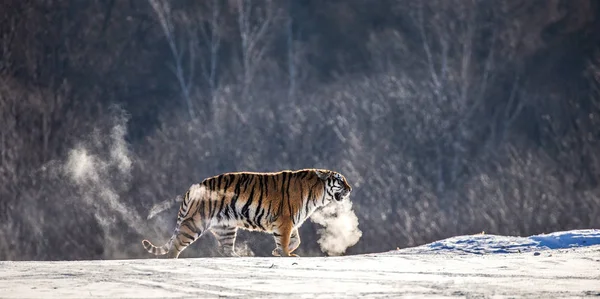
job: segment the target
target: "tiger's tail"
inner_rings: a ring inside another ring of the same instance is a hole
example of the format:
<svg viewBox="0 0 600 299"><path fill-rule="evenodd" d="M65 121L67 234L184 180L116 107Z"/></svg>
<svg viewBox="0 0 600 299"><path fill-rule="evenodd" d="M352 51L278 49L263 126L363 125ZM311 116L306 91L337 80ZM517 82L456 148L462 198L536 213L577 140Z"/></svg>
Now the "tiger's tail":
<svg viewBox="0 0 600 299"><path fill-rule="evenodd" d="M152 254L157 255L164 255L169 252L173 242L175 240L177 233L177 228L175 232L167 243L161 246L155 246L149 241L145 239L142 242L142 244L147 251ZM173 199L169 199L162 202L154 205L151 209L147 218L148 219L152 218L157 214L161 212L170 208L177 203L182 202L184 198L179 195ZM187 196L189 192L185 194Z"/></svg>
<svg viewBox="0 0 600 299"><path fill-rule="evenodd" d="M182 204L178 216L176 227L173 234L167 243L159 247L154 245L149 241L145 239L142 242L142 244L147 251L152 254L157 255L164 255L170 252L173 246L173 244L177 239L178 235L180 235L180 227L184 217L188 214L190 206L189 201L191 189L190 191L189 188L184 197L178 196L174 199L167 200L154 206L152 208L148 218L152 217L158 213L163 211L169 208L173 205L178 202L182 202ZM176 250L172 252L173 257L177 257L180 251L181 250Z"/></svg>
<svg viewBox="0 0 600 299"><path fill-rule="evenodd" d="M141 241L145 249L150 253L156 255L163 255L167 254L170 250L173 242L176 237L176 234L174 234L169 241L165 244L159 247L154 245L149 241L145 239L145 240Z"/></svg>

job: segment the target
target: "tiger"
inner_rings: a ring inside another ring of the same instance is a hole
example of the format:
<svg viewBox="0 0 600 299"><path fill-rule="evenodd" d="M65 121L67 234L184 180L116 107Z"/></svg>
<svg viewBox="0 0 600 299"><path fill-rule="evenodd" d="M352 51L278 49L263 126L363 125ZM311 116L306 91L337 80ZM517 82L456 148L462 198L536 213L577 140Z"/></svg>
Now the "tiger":
<svg viewBox="0 0 600 299"><path fill-rule="evenodd" d="M298 255L293 253L299 246L301 241L298 229L316 210L333 202L339 203L348 198L352 190L345 177L340 173L325 169L302 169L300 170L285 170L277 172L236 172L226 173L204 179L201 183L191 185L181 200L174 231L167 243L159 247L154 245L146 239L141 242L149 253L156 255L165 255L169 258L178 258L183 251L207 231L211 231L218 241L219 253L224 256L235 257L239 256L235 251L235 241L238 228L247 230L264 232L273 235L276 247L272 252L273 256L289 257Z"/></svg>

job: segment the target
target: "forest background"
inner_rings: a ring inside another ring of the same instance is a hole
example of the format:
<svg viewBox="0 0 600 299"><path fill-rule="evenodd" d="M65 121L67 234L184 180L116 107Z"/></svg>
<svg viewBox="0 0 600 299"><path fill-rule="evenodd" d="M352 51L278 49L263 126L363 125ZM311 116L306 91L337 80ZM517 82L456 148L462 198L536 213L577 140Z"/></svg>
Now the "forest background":
<svg viewBox="0 0 600 299"><path fill-rule="evenodd" d="M525 235L570 229L600 227L600 3L593 0L436 0L425 1L385 0L204 0L145 1L139 0L8 0L0 2L0 260L112 259L149 257L139 242L146 237L157 243L166 241L174 227L176 206L151 220L145 220L152 205L184 193L189 186L209 176L231 171L271 171L316 167L342 172L354 187L351 199L364 235L346 254L384 251L417 245L455 235L479 233ZM268 256L273 247L270 235L242 232L236 245L249 255ZM299 255L322 255L317 244L318 226L308 221L302 228ZM217 256L214 237L207 234L181 256Z"/></svg>

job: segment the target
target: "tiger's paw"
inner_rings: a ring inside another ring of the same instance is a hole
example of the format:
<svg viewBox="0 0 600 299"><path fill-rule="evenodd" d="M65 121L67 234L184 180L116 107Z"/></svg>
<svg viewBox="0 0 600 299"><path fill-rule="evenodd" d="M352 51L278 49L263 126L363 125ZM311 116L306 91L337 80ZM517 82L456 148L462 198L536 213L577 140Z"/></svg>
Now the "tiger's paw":
<svg viewBox="0 0 600 299"><path fill-rule="evenodd" d="M239 257L241 256L234 251L230 250L219 250L218 252L221 256L226 257Z"/></svg>
<svg viewBox="0 0 600 299"><path fill-rule="evenodd" d="M278 247L272 251L272 255L278 257L285 256L282 251L282 249ZM300 256L296 254L291 253L287 256L292 257L300 257Z"/></svg>
<svg viewBox="0 0 600 299"><path fill-rule="evenodd" d="M282 252L281 248L276 248L272 251L272 255L275 256L279 257L282 256Z"/></svg>

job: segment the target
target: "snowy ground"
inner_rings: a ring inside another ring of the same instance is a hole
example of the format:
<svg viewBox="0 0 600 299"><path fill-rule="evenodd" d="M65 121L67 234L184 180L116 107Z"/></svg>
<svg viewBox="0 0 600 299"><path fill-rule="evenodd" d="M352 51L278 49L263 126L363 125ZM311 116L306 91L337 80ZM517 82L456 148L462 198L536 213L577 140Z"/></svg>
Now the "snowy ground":
<svg viewBox="0 0 600 299"><path fill-rule="evenodd" d="M600 230L579 230L523 238L486 235L459 236L418 247L382 253L342 257L302 258L228 258L167 260L163 259L45 262L0 262L0 298L83 298L106 297L111 298L216 297L223 296L288 298L409 297L503 298L507 297L558 298L600 296L600 244Z"/></svg>

